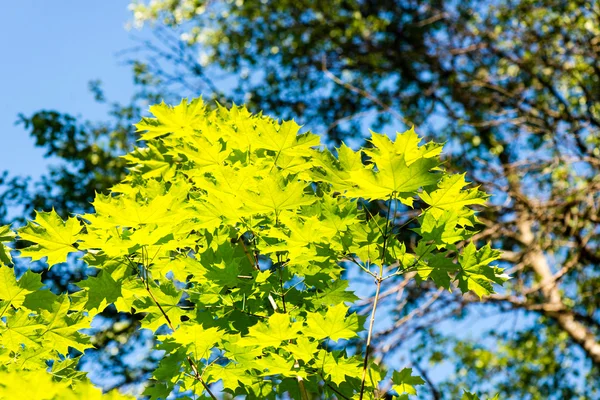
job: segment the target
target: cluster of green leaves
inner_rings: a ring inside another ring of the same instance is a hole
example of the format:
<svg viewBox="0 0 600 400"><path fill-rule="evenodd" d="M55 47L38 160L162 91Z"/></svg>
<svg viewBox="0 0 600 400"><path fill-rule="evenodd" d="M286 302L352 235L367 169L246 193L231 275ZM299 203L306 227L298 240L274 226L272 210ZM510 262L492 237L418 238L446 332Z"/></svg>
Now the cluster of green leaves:
<svg viewBox="0 0 600 400"><path fill-rule="evenodd" d="M93 314L86 311L86 293L82 291L71 295L63 294L59 296L43 288L40 275L28 270L17 280L13 269L5 264L12 264L11 249L6 245L16 237L8 226L0 227L0 399L5 400L20 398L33 399L127 399L131 397L120 395L116 390L103 395L101 390L90 383L83 372L76 370L80 357L72 357L73 350L79 354L91 347L88 337L79 331L90 327L91 318ZM64 243L71 238L62 227L62 221L56 218L52 219L52 214L40 214L40 225L34 226L39 234L38 238L51 263L62 259L60 255L51 253L61 251L58 239ZM22 238L28 237L29 228L25 228L20 233Z"/></svg>
<svg viewBox="0 0 600 400"><path fill-rule="evenodd" d="M381 2L346 0L315 2L247 0L240 2L209 2L202 0L131 0L132 18L137 26L144 24L158 34L146 54L139 52L137 69L166 83L158 87L179 96L185 89L237 100L243 94L253 106L281 116L298 116L312 128L322 130L334 142L360 136L362 126L378 121L384 126L409 121L421 126L421 133L450 143L447 169L465 171L498 201L478 217L489 227L479 237L507 251L502 262L518 276L506 289L505 295L488 300L487 312L502 312L498 331L532 331L538 336L537 348L553 348L557 357L530 358L529 341L514 341L501 334L492 340L481 325L470 324L480 319L480 306L456 296L445 295L417 319L403 325L406 336L387 330L391 348L406 348L406 339L416 340L416 332L432 332L419 340L430 350L450 338L456 344L469 342L451 332L436 330L442 314L455 326L459 314L497 359L481 367L481 375L473 376L469 357L457 360L451 379L435 379L430 389L433 398L442 386L461 387L457 375L508 398L534 397L527 382L535 382L541 399L596 398L598 393L583 382L600 380L599 330L600 282L596 269L600 262L599 218L600 196L600 99L598 89L599 2L584 0L498 0L494 1L400 0ZM428 302L430 292L410 284L396 300L395 307L410 310ZM222 73L212 73L217 67L228 72L227 80L239 83L235 91L219 92ZM504 362L507 356L516 372L498 374L490 365ZM553 273L556 278L553 289L538 284ZM532 326L522 326L523 311L535 320ZM172 70L182 71L186 79L170 80ZM405 323L403 314L392 315L398 325ZM508 346L516 350L509 355L496 350ZM569 379L545 372L557 370ZM427 358L441 362L433 352ZM583 361L578 359L581 348L585 353ZM566 337L566 346L555 338ZM538 335L549 330L558 334ZM212 77L213 86L204 82Z"/></svg>
<svg viewBox="0 0 600 400"><path fill-rule="evenodd" d="M479 297L493 292L493 283L502 283L506 278L492 263L500 254L487 245L479 249L469 239L476 231L477 218L471 206L484 204L486 194L469 187L463 176L445 173L439 157L443 146L435 143L424 144L412 129L394 139L373 132L369 146L356 152L343 144L335 154L320 147L319 137L311 133L299 134L299 124L251 114L243 107L208 109L200 98L171 108L163 103L149 108L155 118L144 118L137 126L145 145L125 157L131 165L129 176L108 195L98 194L93 203L95 212L62 220L55 212L41 212L17 234L32 245L21 250L21 257L46 260L50 267L67 261L68 255L75 252L98 273L76 284L82 291L58 295L43 289L38 275L28 271L17 281L12 268L2 265L0 341L1 374L39 374L48 367L55 385L80 387L86 376L74 368L90 344L82 329L89 328L92 318L109 306L120 312L143 315L140 328L151 330L157 338L156 349L165 353L144 393L155 400L175 392L216 397L216 391L265 399L287 395L296 398L405 398L416 393L415 386L425 383L408 368L391 372L368 357L380 288L387 281L411 272L449 290L474 291ZM365 333L364 320L349 308L357 299L341 274L353 267L372 277L376 290L369 326ZM393 223L399 211L418 201L428 204L417 218L419 241L411 247L401 241ZM366 335L367 345L352 352L343 350L344 343ZM387 215L371 214L364 201L382 202ZM11 241L14 234L7 227L1 231L3 241ZM1 250L2 263L11 264L10 251ZM2 380L2 391L19 390Z"/></svg>

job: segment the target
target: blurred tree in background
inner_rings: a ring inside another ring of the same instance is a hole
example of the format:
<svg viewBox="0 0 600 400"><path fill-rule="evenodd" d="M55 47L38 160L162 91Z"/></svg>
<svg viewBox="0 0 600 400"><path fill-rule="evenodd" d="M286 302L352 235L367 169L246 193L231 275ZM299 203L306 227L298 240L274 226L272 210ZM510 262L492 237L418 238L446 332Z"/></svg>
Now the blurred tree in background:
<svg viewBox="0 0 600 400"><path fill-rule="evenodd" d="M391 317L389 326L381 327L376 338L384 362L397 363L404 343L419 342L422 350L406 356L428 381L429 398L457 398L458 387L468 381L483 393L501 392L501 398L536 399L597 398L600 390L594 383L600 379L600 133L600 1L510 0L485 2L430 0L301 2L284 0L275 2L254 0L223 2L191 0L156 0L131 4L134 26L147 25L154 37L127 53L139 91L129 106L115 104L110 118L104 123L85 123L59 112L45 111L21 118L39 145L64 162L35 186L20 177L3 176L0 213L4 219L11 217L10 209L23 204L25 217L34 209L86 210L95 191L100 191L120 180L126 162L118 157L137 139L131 124L137 120L145 100L177 101L177 95L199 95L225 103L247 103L249 108L283 116L297 115L313 131L321 134L333 147L341 142L360 144L359 127L370 126L387 131L415 124L422 135L447 142L448 167L464 170L491 195L493 206L479 216L486 229L476 238L504 249L503 265L513 277L499 294L488 297L483 305L473 303L471 297L444 293L425 283L411 284L399 279L393 291L383 294ZM450 322L458 320L480 325L481 336L469 337L453 330ZM415 210L399 210L397 220L410 227ZM119 340L121 332L105 329L98 342ZM123 385L144 378L141 372L118 382ZM97 100L105 101L100 88L93 86ZM453 371L433 377L432 369ZM366 301L361 312L368 312L371 303Z"/></svg>

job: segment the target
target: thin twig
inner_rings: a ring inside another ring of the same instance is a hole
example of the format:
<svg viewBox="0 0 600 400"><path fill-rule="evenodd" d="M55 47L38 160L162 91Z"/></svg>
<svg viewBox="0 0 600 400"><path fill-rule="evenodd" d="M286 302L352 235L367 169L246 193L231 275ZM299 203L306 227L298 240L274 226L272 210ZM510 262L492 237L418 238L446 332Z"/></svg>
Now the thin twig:
<svg viewBox="0 0 600 400"><path fill-rule="evenodd" d="M283 265L281 261L281 256L278 252L277 257L278 262L277 264L277 268L279 272L279 277L281 294L283 313L287 313L285 297L284 283L283 280Z"/></svg>
<svg viewBox="0 0 600 400"><path fill-rule="evenodd" d="M328 69L327 65L327 61L324 55L321 62L322 66L321 68L324 74L335 83L365 98L369 100L380 107L385 111L391 114L400 121L408 126L412 126L412 124L404 118L396 111L372 94L363 89L357 87L347 82L345 82L335 75Z"/></svg>
<svg viewBox="0 0 600 400"><path fill-rule="evenodd" d="M387 245L388 241L388 236L390 223L389 219L395 196L390 195L390 205L387 211L385 231L383 237L384 242L383 242L381 258L379 268L379 273L376 280L376 292L374 297L372 313L371 314L366 345L361 382L361 387L359 396L359 400L363 399L365 387L371 343L377 307L379 299L384 269L383 264L384 266Z"/></svg>

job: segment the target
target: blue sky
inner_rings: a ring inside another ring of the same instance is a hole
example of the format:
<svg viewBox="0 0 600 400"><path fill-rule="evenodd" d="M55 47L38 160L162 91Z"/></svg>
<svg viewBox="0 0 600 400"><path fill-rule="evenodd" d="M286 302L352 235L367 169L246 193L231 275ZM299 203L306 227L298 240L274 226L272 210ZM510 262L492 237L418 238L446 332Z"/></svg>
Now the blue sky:
<svg viewBox="0 0 600 400"><path fill-rule="evenodd" d="M2 59L0 66L0 86L2 93L0 108L0 171L8 170L13 174L38 176L44 172L49 161L44 159L42 150L34 148L34 143L22 126L14 126L20 112L28 116L42 109L53 109L91 120L106 117L107 106L96 103L88 89L88 82L93 79L101 79L108 100L127 100L133 92L132 76L129 67L121 64L115 53L135 45L132 33L124 28L130 17L127 0L95 1L68 0L54 1L19 0L0 2L0 15L4 16L0 29L0 52Z"/></svg>

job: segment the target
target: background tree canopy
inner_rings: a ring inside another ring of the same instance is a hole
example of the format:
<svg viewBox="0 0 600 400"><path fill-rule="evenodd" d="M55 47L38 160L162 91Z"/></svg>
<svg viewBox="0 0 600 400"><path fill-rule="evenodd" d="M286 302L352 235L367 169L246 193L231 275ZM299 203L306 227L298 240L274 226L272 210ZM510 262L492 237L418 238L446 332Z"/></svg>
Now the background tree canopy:
<svg viewBox="0 0 600 400"><path fill-rule="evenodd" d="M447 142L446 168L464 172L490 194L492 206L478 216L484 228L475 238L503 250L501 264L513 278L496 294L484 297L483 305L471 297L441 291L426 282L404 279L382 297L391 322L378 328L374 343L382 362L393 364L407 358L428 382L421 393L434 399L455 398L465 383L482 393L500 393L502 398L535 399L595 398L600 395L594 382L600 379L599 249L600 221L600 3L596 1L536 1L530 0L478 1L332 1L328 2L268 1L211 2L190 0L161 0L131 4L133 25L153 31L153 37L123 55L131 64L138 91L129 105L116 104L106 122L84 122L59 111L45 111L21 118L41 148L64 161L35 186L27 185L22 177L3 176L0 209L5 220L31 215L32 209L54 209L65 218L68 211L88 211L95 192L102 192L124 177L127 160L118 157L137 140L131 125L138 120L146 100L178 102L181 95L199 95L225 103L246 103L250 109L288 118L293 116L332 146L363 144L365 127L405 130L415 123L421 136ZM107 314L107 325L96 335L100 347L116 342L121 349L132 344L122 340L138 322ZM126 385L144 379L144 367L123 366L117 385ZM401 208L395 218L399 226L414 228L413 216L428 205L416 202L414 210ZM65 284L64 273L86 273L74 265L44 273L45 279L55 285ZM451 327L458 321L480 326L477 337L466 336ZM373 213L386 211L384 203L368 204ZM125 361L98 351L99 360ZM100 86L92 86L97 100L105 101ZM372 304L367 301L356 311L367 314ZM419 351L402 351L417 342Z"/></svg>

